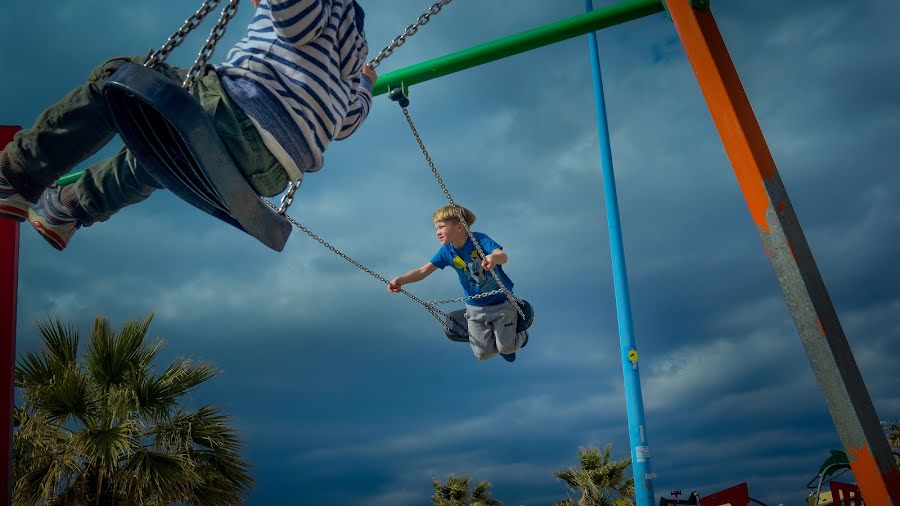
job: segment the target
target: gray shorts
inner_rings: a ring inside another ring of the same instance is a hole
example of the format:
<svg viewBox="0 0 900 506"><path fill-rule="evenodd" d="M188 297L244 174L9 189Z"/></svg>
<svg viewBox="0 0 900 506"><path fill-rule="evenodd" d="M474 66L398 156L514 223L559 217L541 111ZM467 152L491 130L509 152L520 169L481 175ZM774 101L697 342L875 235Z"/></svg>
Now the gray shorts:
<svg viewBox="0 0 900 506"><path fill-rule="evenodd" d="M466 314L470 343L472 350L476 357L482 360L490 358L500 353L507 354L516 352L521 346L525 338L526 332L516 334L517 311L513 303L507 300L501 303L482 307L466 305Z"/></svg>

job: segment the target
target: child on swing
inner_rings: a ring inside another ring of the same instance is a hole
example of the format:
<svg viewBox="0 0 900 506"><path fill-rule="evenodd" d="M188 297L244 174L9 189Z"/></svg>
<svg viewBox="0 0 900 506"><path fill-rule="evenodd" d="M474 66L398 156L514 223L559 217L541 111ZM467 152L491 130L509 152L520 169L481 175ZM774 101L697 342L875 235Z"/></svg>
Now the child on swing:
<svg viewBox="0 0 900 506"><path fill-rule="evenodd" d="M512 293L513 284L501 267L508 262L508 256L499 244L485 234L478 232L472 233L486 255L482 260L452 204L434 211L433 218L437 239L443 245L427 264L392 279L388 285L388 291L395 293L400 292L402 285L422 280L437 270L450 266L454 267L467 297L496 290L500 287L488 271L495 271L504 286ZM518 314L515 304L502 292L494 295L466 300L466 316L471 349L478 359L485 360L498 354L510 363L516 359L516 351L526 345L528 337L527 332L516 333ZM462 206L456 206L469 228L475 222L476 216L470 210Z"/></svg>
<svg viewBox="0 0 900 506"><path fill-rule="evenodd" d="M368 48L364 33L364 10L353 0L251 0L256 10L245 37L232 48L223 64L210 66L192 90L212 119L223 143L252 188L261 196L271 197L282 193L291 180L300 180L303 173L317 171L323 166L323 153L332 140L342 140L354 133L369 113L376 72L365 63ZM101 95L101 86L125 62L143 63L143 57L114 58L93 69L86 82L43 112L31 129L18 131L13 141L0 152L0 216L22 221L27 218L38 232L55 248L62 251L79 228L104 221L122 208L142 201L162 186L138 164L128 148L88 168L76 183L60 188L55 181L102 148L116 133ZM187 72L161 63L156 70L182 83Z"/></svg>

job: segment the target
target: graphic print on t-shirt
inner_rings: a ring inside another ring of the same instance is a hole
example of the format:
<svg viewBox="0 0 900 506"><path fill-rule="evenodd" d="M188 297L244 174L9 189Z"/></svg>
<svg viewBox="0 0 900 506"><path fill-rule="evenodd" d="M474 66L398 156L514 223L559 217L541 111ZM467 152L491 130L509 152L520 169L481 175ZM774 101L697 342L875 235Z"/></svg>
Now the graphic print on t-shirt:
<svg viewBox="0 0 900 506"><path fill-rule="evenodd" d="M499 287L493 277L487 274L481 264L481 260L476 249L470 253L470 261L467 263L463 261L459 255L454 257L452 263L454 268L467 273L469 284L474 287L478 287L477 293L483 293L493 291Z"/></svg>

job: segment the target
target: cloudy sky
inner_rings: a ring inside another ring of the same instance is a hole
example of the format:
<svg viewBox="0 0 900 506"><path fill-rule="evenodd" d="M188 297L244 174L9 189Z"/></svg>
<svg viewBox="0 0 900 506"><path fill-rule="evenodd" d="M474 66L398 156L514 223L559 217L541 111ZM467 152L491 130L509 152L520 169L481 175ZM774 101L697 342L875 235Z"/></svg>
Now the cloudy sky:
<svg viewBox="0 0 900 506"><path fill-rule="evenodd" d="M343 261L296 229L283 253L276 253L163 192L97 226L78 231L65 253L54 251L27 228L22 232L17 342L20 352L37 346L34 322L52 315L77 321L86 335L93 317L106 314L115 324L156 311L152 334L167 341L167 359L182 355L213 363L222 372L194 394L193 403L213 402L232 415L257 479L249 504L418 505L430 503L431 479L458 473L492 481L495 495L509 505L546 505L567 495L552 472L576 464L579 446L612 444L616 457L628 456L627 426L587 40L581 37L413 87L411 112L454 197L479 215L475 229L492 235L510 254L507 272L538 313L530 343L515 363L475 360L466 345L450 342L425 310ZM652 460L657 496L675 488L708 493L747 480L752 495L772 504L800 504L819 465L840 443L769 263L670 19L661 14L602 31L599 37ZM895 165L900 156L900 51L895 32L900 6L894 0L714 1L715 15L812 248L881 419L900 419L900 380L896 375L900 332L900 176ZM350 139L330 146L323 171L309 176L291 210L294 217L379 274L390 277L425 263L437 249L430 213L445 202L396 105L379 96L364 127ZM158 45L196 8L191 2L167 0L132 2L7 0L0 22L0 123L27 126L48 105L84 79L94 64L119 54L141 54ZM582 1L457 0L378 69L385 72L583 12ZM367 4L367 33L373 55L431 3L418 0L392 0ZM459 296L455 274L440 271L411 289L426 300ZM252 13L245 4L222 43L218 58L239 38ZM188 66L203 40L193 36L169 61Z"/></svg>

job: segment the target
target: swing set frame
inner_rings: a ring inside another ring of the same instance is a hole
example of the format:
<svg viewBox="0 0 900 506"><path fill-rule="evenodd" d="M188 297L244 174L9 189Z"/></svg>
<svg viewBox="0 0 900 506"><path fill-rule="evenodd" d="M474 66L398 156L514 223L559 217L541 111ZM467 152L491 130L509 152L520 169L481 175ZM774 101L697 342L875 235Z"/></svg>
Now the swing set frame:
<svg viewBox="0 0 900 506"><path fill-rule="evenodd" d="M757 120L706 0L625 0L609 6L391 72L379 77L372 95L381 95L399 87L404 90L415 84L667 10L685 50L763 244L764 252L771 262L834 423L863 496L869 504L900 505L900 475L870 397L820 273ZM12 491L12 435L19 238L19 223L0 218L0 381L2 385L0 416L8 429L0 432L0 488L5 489L8 505ZM0 145L5 146L20 127L0 127ZM636 487L652 487L652 475L635 480ZM60 180L62 184L73 182L77 173Z"/></svg>

